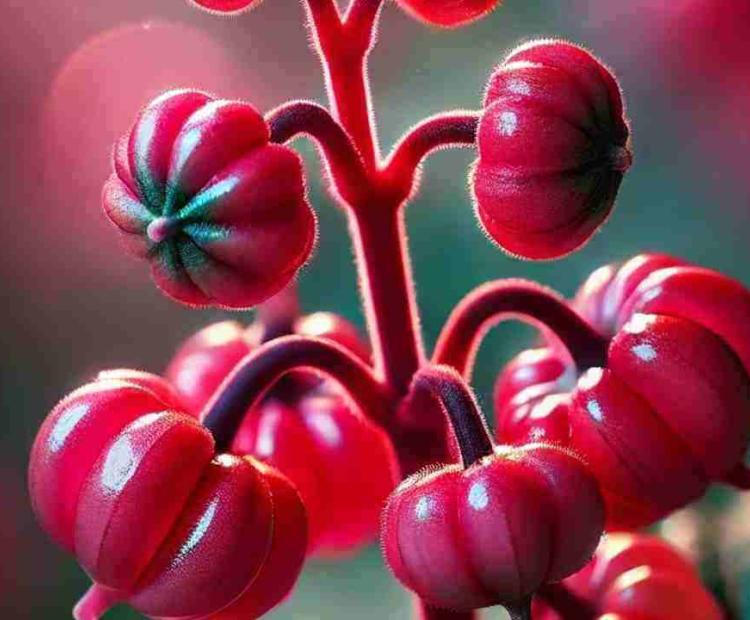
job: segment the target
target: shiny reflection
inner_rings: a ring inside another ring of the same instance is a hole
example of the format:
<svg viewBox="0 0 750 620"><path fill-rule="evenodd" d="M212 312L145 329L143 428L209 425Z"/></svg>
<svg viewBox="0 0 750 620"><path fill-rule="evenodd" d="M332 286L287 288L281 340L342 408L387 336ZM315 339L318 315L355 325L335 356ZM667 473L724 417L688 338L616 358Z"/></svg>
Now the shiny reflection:
<svg viewBox="0 0 750 620"><path fill-rule="evenodd" d="M596 421L600 423L603 419L603 411L601 406L599 402L593 399L587 401L586 405L586 409L590 417Z"/></svg>
<svg viewBox="0 0 750 620"><path fill-rule="evenodd" d="M275 442L276 432L281 420L282 412L277 408L267 407L260 419L258 426L257 436L255 450L256 456L260 458L267 458L273 456L275 449Z"/></svg>
<svg viewBox="0 0 750 620"><path fill-rule="evenodd" d="M322 312L318 312L307 316L304 320L304 329L305 333L311 336L321 336L335 331L336 325L333 316L328 313Z"/></svg>
<svg viewBox="0 0 750 620"><path fill-rule="evenodd" d="M647 303L652 301L657 298L663 293L663 288L660 284L659 286L654 286L645 291L642 295L642 303Z"/></svg>
<svg viewBox="0 0 750 620"><path fill-rule="evenodd" d="M516 131L518 124L517 114L511 111L506 111L501 113L499 121L499 130L501 135L506 136L512 136Z"/></svg>
<svg viewBox="0 0 750 620"><path fill-rule="evenodd" d="M82 418L89 412L89 404L81 404L67 410L64 414L59 417L50 434L49 447L51 452L57 452L64 446L68 437Z"/></svg>
<svg viewBox="0 0 750 620"><path fill-rule="evenodd" d="M192 531L190 535L177 554L173 563L173 566L179 563L189 555L201 541L210 527L215 517L219 502L219 498L215 498L208 506Z"/></svg>
<svg viewBox="0 0 750 620"><path fill-rule="evenodd" d="M434 510L434 499L427 495L420 497L415 507L415 516L418 521L425 521L430 518Z"/></svg>
<svg viewBox="0 0 750 620"><path fill-rule="evenodd" d="M639 334L644 332L656 322L656 316L636 313L630 319L623 327L623 331L632 334Z"/></svg>
<svg viewBox="0 0 750 620"><path fill-rule="evenodd" d="M201 337L207 346L216 347L230 343L236 338L237 330L237 323L233 321L224 321L215 324L204 329L201 333Z"/></svg>
<svg viewBox="0 0 750 620"><path fill-rule="evenodd" d="M620 576L617 580L617 585L618 589L625 590L631 588L641 582L646 581L652 576L652 569L647 566L642 566L628 571Z"/></svg>
<svg viewBox="0 0 750 620"><path fill-rule="evenodd" d="M101 475L101 482L103 487L115 493L120 492L131 478L135 472L137 468L136 456L132 445L130 439L126 434L117 439L108 452Z"/></svg>
<svg viewBox="0 0 750 620"><path fill-rule="evenodd" d="M509 81L508 88L512 93L524 95L529 95L531 92L531 88L529 84L524 80L518 78L514 78Z"/></svg>
<svg viewBox="0 0 750 620"><path fill-rule="evenodd" d="M643 343L632 347L631 352L641 360L645 362L650 362L654 361L657 357L657 353L655 349L651 344L647 343Z"/></svg>
<svg viewBox="0 0 750 620"><path fill-rule="evenodd" d="M478 511L484 510L489 505L489 499L486 485L482 482L475 482L470 488L468 497L470 506Z"/></svg>
<svg viewBox="0 0 750 620"><path fill-rule="evenodd" d="M211 208L212 204L220 200L235 189L240 184L241 178L237 175L233 175L212 184L193 197L190 201L179 213L179 217L183 219L198 215L204 215L207 210Z"/></svg>
<svg viewBox="0 0 750 620"><path fill-rule="evenodd" d="M330 446L336 446L340 444L342 439L340 430L330 413L324 412L319 412L310 418L310 423L326 443Z"/></svg>
<svg viewBox="0 0 750 620"><path fill-rule="evenodd" d="M225 453L222 453L214 458L213 462L222 467L230 468L236 465L238 458L233 455Z"/></svg>
<svg viewBox="0 0 750 620"><path fill-rule="evenodd" d="M578 382L578 385L581 390L592 390L602 380L604 373L602 368L591 368L584 373L580 378Z"/></svg>

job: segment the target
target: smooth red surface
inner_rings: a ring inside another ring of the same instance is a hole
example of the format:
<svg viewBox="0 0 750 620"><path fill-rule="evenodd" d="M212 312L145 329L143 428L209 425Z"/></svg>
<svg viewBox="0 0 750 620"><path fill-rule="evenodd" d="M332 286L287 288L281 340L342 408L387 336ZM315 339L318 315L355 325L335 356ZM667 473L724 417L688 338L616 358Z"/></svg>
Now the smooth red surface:
<svg viewBox="0 0 750 620"><path fill-rule="evenodd" d="M305 509L299 496L285 476L251 458L215 454L212 436L194 417L171 407L149 389L152 384L164 388L163 382L138 371L119 370L102 373L96 381L72 393L50 413L34 443L29 470L29 484L34 510L44 530L74 554L97 585L77 609L77 614L102 613L107 606L124 600L149 617L205 617L241 600L248 609L269 609L288 593L300 571L307 543ZM129 375L143 383L126 382Z"/></svg>
<svg viewBox="0 0 750 620"><path fill-rule="evenodd" d="M639 534L620 533L608 535L602 542L593 559L583 570L564 581L563 585L591 604L598 620L607 620L611 618L661 620L720 620L723 616L717 604L702 584L695 568L676 550L664 541L654 536ZM554 611L545 604L535 604L534 616L535 620L558 620L568 617Z"/></svg>
<svg viewBox="0 0 750 620"><path fill-rule="evenodd" d="M479 19L491 12L494 8L500 4L501 0L398 0L399 4L412 16L431 25L446 28L453 28L462 26Z"/></svg>
<svg viewBox="0 0 750 620"><path fill-rule="evenodd" d="M151 392L171 408L179 410L183 410L183 400L169 381L163 377L149 372L132 369L122 368L103 371L99 372L96 377L97 381L115 380L137 385Z"/></svg>
<svg viewBox="0 0 750 620"><path fill-rule="evenodd" d="M279 381L261 404L247 413L244 424L235 438L232 449L236 454L251 454L283 472L299 490L309 515L309 552L318 555L330 556L349 553L374 539L378 530L381 506L398 481L398 466L389 438L353 406L332 380L324 380L308 372L298 371ZM223 381L242 358L257 346L264 327L258 322L246 328L235 322L222 322L205 327L186 341L169 364L166 375L173 383L193 414L197 416ZM345 347L364 360L369 359L369 351L355 327L334 313L320 312L301 316L294 321L292 328L296 334L331 340Z"/></svg>
<svg viewBox="0 0 750 620"><path fill-rule="evenodd" d="M224 321L211 324L195 333L183 343L169 363L165 372L165 376L179 394L189 412L197 416L215 391L233 368L258 344L254 333L235 321Z"/></svg>
<svg viewBox="0 0 750 620"><path fill-rule="evenodd" d="M583 566L597 545L603 522L603 508L596 484L583 463L563 449L543 444L532 444L517 448L499 447L496 452L464 470L459 466L451 466L421 473L407 479L391 497L384 512L382 535L385 557L397 578L430 604L460 611L497 604L516 603L548 581L562 578Z"/></svg>
<svg viewBox="0 0 750 620"><path fill-rule="evenodd" d="M575 369L556 352L548 348L524 350L507 364L497 379L494 392L494 410L503 414L497 420L497 435L502 442L517 444L538 441L566 444L569 437L568 420L569 398L566 393L575 379Z"/></svg>
<svg viewBox="0 0 750 620"><path fill-rule="evenodd" d="M249 414L233 445L234 452L252 454L277 468L291 479L298 488L310 516L310 551L319 555L336 555L350 552L373 540L377 536L381 507L398 481L397 465L392 447L384 433L351 407L338 392L322 392L303 397L291 406L271 400Z"/></svg>
<svg viewBox="0 0 750 620"><path fill-rule="evenodd" d="M653 272L672 267L687 266L685 261L668 255L651 253L638 255L621 264L606 265L594 271L578 290L572 303L575 309L605 335L612 337L621 324L623 317L629 317L633 312L623 307L638 286Z"/></svg>
<svg viewBox="0 0 750 620"><path fill-rule="evenodd" d="M584 244L609 216L624 172L630 166L629 129L624 117L621 93L614 77L600 61L582 48L562 41L542 40L522 45L511 53L490 77L478 137L479 157L472 179L477 214L486 232L499 246L511 254L530 259L551 259L570 253Z"/></svg>
<svg viewBox="0 0 750 620"><path fill-rule="evenodd" d="M259 0L189 0L189 1L202 8L219 13L223 13L230 14L240 12L251 8L259 4Z"/></svg>
<svg viewBox="0 0 750 620"><path fill-rule="evenodd" d="M247 103L218 100L198 91L170 91L151 102L141 113L129 134L119 142L114 154L114 173L105 185L103 196L104 211L121 234L129 252L150 262L153 279L166 294L189 305L216 305L237 308L250 307L268 298L288 283L310 254L315 235L315 218L306 200L301 158L288 148L268 143L269 131L260 114Z"/></svg>
<svg viewBox="0 0 750 620"><path fill-rule="evenodd" d="M750 293L738 283L715 272L690 266L678 259L662 255L641 255L621 265L596 270L579 292L573 304L597 329L611 337L606 368L579 369L575 387L559 387L565 362L554 348L526 352L513 361L499 378L499 395L496 399L499 437L519 444L535 436L551 436L582 454L599 480L607 504L608 528L631 528L646 525L701 496L710 482L721 480L742 462L750 439L750 380L747 369L750 340L746 319L750 312Z"/></svg>

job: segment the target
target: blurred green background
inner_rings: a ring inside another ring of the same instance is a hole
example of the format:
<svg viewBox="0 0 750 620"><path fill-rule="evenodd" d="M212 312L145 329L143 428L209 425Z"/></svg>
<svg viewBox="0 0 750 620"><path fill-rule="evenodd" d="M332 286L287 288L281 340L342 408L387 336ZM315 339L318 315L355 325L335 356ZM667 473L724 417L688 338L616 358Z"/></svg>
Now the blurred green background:
<svg viewBox="0 0 750 620"><path fill-rule="evenodd" d="M5 147L0 164L0 186L3 198L0 261L3 289L0 373L0 498L1 514L0 609L3 618L66 618L74 601L87 588L87 579L73 560L53 547L34 523L27 504L24 478L28 451L38 425L57 399L99 369L123 365L161 371L178 343L196 329L226 313L183 309L158 294L142 264L125 257L99 211L98 195L108 169L109 145L126 128L140 105L168 86L197 86L248 99L264 110L292 97L323 99L319 65L308 47L299 5L291 0L266 0L257 10L232 20L203 14L182 0L68 0L57 2L4 0L0 39L0 139ZM431 346L453 305L476 284L506 275L534 278L569 295L596 266L650 250L674 253L750 283L750 180L747 172L749 59L745 44L738 47L742 62L695 63L688 52L706 38L708 50L725 53L724 37L750 36L748 10L731 16L728 34L706 22L698 34L690 15L665 12L664 3L639 0L622 9L609 0L509 0L479 25L444 33L416 24L389 2L384 11L379 45L372 56L371 74L380 135L386 150L408 126L426 115L454 107L478 108L490 69L517 43L538 36L561 36L589 46L617 72L625 92L634 132L636 163L624 182L612 221L581 252L558 262L533 264L509 259L490 244L477 227L468 195L466 173L474 155L469 151L440 152L426 165L420 193L408 211L410 244L426 343ZM271 615L278 619L409 618L410 599L389 577L375 545L348 562L310 564L291 600ZM308 162L311 197L321 220L318 252L299 278L304 309L332 309L363 325L345 219L324 191L318 159L309 145L298 143ZM481 350L475 385L488 414L493 380L501 364L529 341L531 329L514 323L496 329ZM111 618L137 617L125 609L112 612ZM674 8L695 5L700 0L680 0Z"/></svg>

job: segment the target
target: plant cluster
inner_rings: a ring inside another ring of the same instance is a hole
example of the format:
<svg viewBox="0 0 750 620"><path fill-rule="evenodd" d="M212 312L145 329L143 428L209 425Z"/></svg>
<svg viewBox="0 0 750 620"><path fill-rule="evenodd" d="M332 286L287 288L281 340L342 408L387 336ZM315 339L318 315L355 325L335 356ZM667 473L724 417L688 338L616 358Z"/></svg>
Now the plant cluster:
<svg viewBox="0 0 750 620"><path fill-rule="evenodd" d="M344 556L380 535L386 560L396 578L416 595L419 618L468 620L483 606L504 605L515 619L719 619L722 614L690 565L665 543L637 531L696 499L715 481L750 487L743 459L750 436L750 292L729 278L665 255L647 254L595 271L571 302L533 282L511 279L485 283L457 305L430 356L423 349L405 236L404 208L416 190L420 164L434 150L452 145L477 149L470 179L477 218L493 243L522 259L554 259L579 249L607 220L633 153L620 87L609 69L584 48L559 40L536 40L516 48L493 70L480 110L442 113L414 125L386 157L380 155L366 69L383 0L353 0L345 12L332 0L304 0L326 77L331 109L308 101L290 101L263 116L252 105L191 90L169 91L148 104L113 150L114 170L103 191L104 210L129 251L149 263L154 281L169 297L189 306L243 309L260 305L254 323L223 322L205 327L179 348L163 376L127 369L105 371L58 403L41 427L30 455L29 482L34 511L50 538L75 555L94 583L73 612L81 620L93 620L123 601L151 618L246 619L259 617L288 596L308 556ZM316 219L307 199L302 160L287 144L302 134L316 141L324 158L331 191L349 218L370 342L340 316L325 312L301 314L292 282L315 245ZM522 353L499 374L495 398L497 429L493 439L469 385L476 351L486 331L500 320L519 317L543 328L537 347ZM397 0L409 14L438 27L457 27L486 15L498 0ZM250 0L196 0L196 4L221 14L249 8Z"/></svg>

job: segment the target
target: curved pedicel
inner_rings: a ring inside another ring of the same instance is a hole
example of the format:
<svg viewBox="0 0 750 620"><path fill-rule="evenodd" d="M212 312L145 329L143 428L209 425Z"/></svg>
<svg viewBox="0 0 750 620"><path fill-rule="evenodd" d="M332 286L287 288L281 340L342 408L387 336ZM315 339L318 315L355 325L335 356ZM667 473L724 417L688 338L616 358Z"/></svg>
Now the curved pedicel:
<svg viewBox="0 0 750 620"><path fill-rule="evenodd" d="M127 371L116 371L117 378L108 378L107 373L63 399L48 416L34 441L29 468L29 487L34 511L43 528L63 547L74 553L95 584L76 609L78 618L98 618L109 606L125 601L148 617L233 618L248 609L264 613L287 595L301 569L307 542L306 513L300 497L288 479L275 470L251 458L216 453L212 434L193 417L161 399L158 378L145 378L143 373L133 373L133 381L128 381Z"/></svg>
<svg viewBox="0 0 750 620"><path fill-rule="evenodd" d="M309 552L319 556L337 556L351 553L376 537L382 504L398 480L398 466L391 442L382 430L353 405L350 398L336 383L310 371L296 370L275 383L258 404L247 409L230 448L234 454L249 454L266 462L286 475L298 489L307 509L309 524ZM283 301L274 299L273 303L261 306L259 320L246 328L235 322L217 323L202 329L186 341L169 364L166 374L189 405L190 411L198 415L217 389L244 357L258 348L268 332L266 324L277 324L289 311ZM369 352L354 326L335 314L322 312L299 316L287 316L288 331L337 343L363 361L369 359ZM272 331L278 338L281 332L275 327Z"/></svg>
<svg viewBox="0 0 750 620"><path fill-rule="evenodd" d="M499 436L505 440L523 443L532 438L547 437L574 449L586 459L603 486L610 528L645 526L700 496L712 481L726 481L746 489L750 480L743 461L750 437L750 379L748 372L750 336L745 318L750 310L750 293L740 284L713 271L686 265L683 261L661 255L641 255L619 266L596 271L577 295L574 303L610 340L606 361L596 367L575 369L555 346L523 353L507 367L498 380L496 399Z"/></svg>
<svg viewBox="0 0 750 620"><path fill-rule="evenodd" d="M516 318L527 321L541 328L545 328L560 341L576 364L581 368L600 363L606 356L606 340L572 309L563 298L553 291L534 282L517 279L507 279L487 283L476 288L457 304L440 333L433 355L433 362L454 367L463 375L470 376L477 350L485 333L499 321Z"/></svg>

